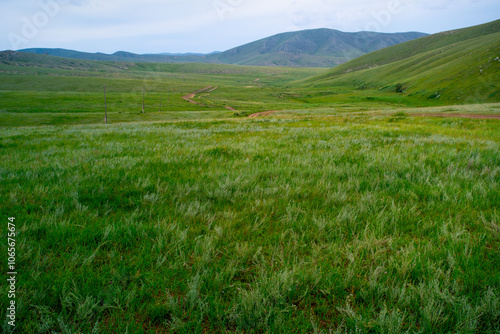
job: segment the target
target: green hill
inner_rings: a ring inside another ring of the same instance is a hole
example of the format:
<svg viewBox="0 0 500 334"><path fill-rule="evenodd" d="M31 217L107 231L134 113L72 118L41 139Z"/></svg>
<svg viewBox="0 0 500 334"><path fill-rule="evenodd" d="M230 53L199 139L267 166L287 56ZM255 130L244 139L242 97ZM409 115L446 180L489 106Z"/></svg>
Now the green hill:
<svg viewBox="0 0 500 334"><path fill-rule="evenodd" d="M173 55L161 54L143 55L120 51L113 54L79 52L72 50L39 48L18 50L23 52L86 60L138 62L173 63L215 63L260 66L309 67L330 67L338 65L365 54L393 45L421 37L427 34L415 32L390 34L369 32L347 33L330 29L317 29L279 34L223 52L204 55L194 54L185 54Z"/></svg>
<svg viewBox="0 0 500 334"><path fill-rule="evenodd" d="M347 33L331 29L314 29L280 34L259 40L218 54L210 55L209 59L224 63L246 65L277 66L320 67L329 67L341 64L368 53L397 44L418 38L427 35L419 32L397 33L392 34L369 32Z"/></svg>
<svg viewBox="0 0 500 334"><path fill-rule="evenodd" d="M496 102L500 100L500 20L469 28L444 32L393 46L361 57L332 69L326 73L307 80L311 85L322 87L346 86L358 89L377 89L381 91L397 91L403 94L423 99L437 99L447 104L454 103Z"/></svg>

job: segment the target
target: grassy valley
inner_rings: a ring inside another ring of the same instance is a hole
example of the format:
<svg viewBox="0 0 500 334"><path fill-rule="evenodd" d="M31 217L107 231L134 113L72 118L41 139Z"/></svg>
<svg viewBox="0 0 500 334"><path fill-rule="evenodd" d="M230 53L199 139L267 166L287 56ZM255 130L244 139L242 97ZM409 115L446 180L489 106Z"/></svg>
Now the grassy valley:
<svg viewBox="0 0 500 334"><path fill-rule="evenodd" d="M242 111L244 115L268 109L283 109L293 107L293 103L278 97L286 85L298 79L321 73L320 69L254 67L216 64L164 64L105 62L69 59L43 55L5 52L0 54L0 119L4 125L73 124L102 122L104 111L104 85L106 85L108 109L110 122L120 122L130 120L161 120L199 117L194 115L206 114L210 117L234 117L234 111L230 112L225 106ZM198 95L195 99L199 104L190 103L182 98L188 94L209 86L218 88L208 93ZM144 87L146 92L145 97L145 114L141 114L143 91Z"/></svg>
<svg viewBox="0 0 500 334"><path fill-rule="evenodd" d="M0 52L0 213L3 235L7 236L8 218L16 217L16 331L6 322L7 293L0 294L3 333L498 333L500 329L500 100L498 92L498 21L488 25L426 37L367 55L332 69L268 67L193 63L185 64L91 61L15 52ZM107 92L108 124L104 124L104 84ZM246 117L261 111L278 111L261 117ZM2 268L8 268L7 257L2 257ZM145 113L141 112L145 88Z"/></svg>

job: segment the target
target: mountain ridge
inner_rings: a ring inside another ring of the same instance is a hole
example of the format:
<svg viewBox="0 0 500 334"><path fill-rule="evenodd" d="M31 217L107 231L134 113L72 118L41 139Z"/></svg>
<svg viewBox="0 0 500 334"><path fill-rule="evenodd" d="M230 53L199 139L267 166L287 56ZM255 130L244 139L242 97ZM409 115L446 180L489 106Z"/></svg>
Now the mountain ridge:
<svg viewBox="0 0 500 334"><path fill-rule="evenodd" d="M87 60L139 62L186 63L192 62L263 66L310 67L329 67L336 66L363 55L386 47L414 39L426 36L427 34L417 32L395 33L386 33L366 32L348 33L326 28L319 28L278 34L236 47L223 52L214 52L207 54L188 53L184 54L137 54L125 51L118 51L112 54L83 52L57 48L38 48L22 49L17 51L39 54L44 54L61 57Z"/></svg>
<svg viewBox="0 0 500 334"><path fill-rule="evenodd" d="M365 32L348 33L333 29L319 28L278 34L246 44L212 56L210 57L224 63L247 65L274 66L297 66L310 67L314 63L321 64L324 68L338 65L368 53L393 45L410 40L426 36L427 34L417 32L395 33L387 33Z"/></svg>
<svg viewBox="0 0 500 334"><path fill-rule="evenodd" d="M58 48L31 48L27 49L22 49L17 51L20 52L49 55L59 57L84 60L105 61L143 62L175 63L184 62L208 62L203 60L204 56L193 54L169 54L171 55L163 54L137 54L125 51L119 51L109 54L98 52L94 53Z"/></svg>

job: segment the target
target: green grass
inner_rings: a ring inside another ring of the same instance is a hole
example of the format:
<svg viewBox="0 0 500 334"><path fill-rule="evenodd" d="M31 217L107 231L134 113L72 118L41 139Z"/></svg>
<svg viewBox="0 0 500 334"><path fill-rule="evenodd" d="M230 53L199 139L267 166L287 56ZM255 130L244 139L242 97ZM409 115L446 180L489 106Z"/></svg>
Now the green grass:
<svg viewBox="0 0 500 334"><path fill-rule="evenodd" d="M492 34L498 33L500 26L500 19L489 23L462 29L443 32L437 34L431 35L390 47L382 49L360 57L332 69L328 75L333 75L344 74L380 66L396 62L402 60L410 58L416 55L436 50L441 50L465 41L469 41Z"/></svg>
<svg viewBox="0 0 500 334"><path fill-rule="evenodd" d="M104 84L107 91L107 104L110 122L165 120L174 120L180 118L193 119L199 114L217 118L229 116L226 106L238 109L237 116L270 109L282 109L301 106L299 102L280 97L283 91L288 90L291 82L320 73L320 69L276 68L210 64L161 64L139 63L115 63L67 59L48 56L17 53L12 54L0 52L0 122L2 126L75 124L102 123L104 116ZM197 95L195 99L200 105L191 104L181 98L185 95L208 86L219 87L214 91ZM145 98L146 113L141 116L143 87L146 91Z"/></svg>
<svg viewBox="0 0 500 334"><path fill-rule="evenodd" d="M355 85L306 85L304 79L322 73L317 69L294 69L202 64L155 64L91 62L33 55L0 53L0 215L4 221L1 232L6 233L7 217L17 217L17 333L357 333L498 333L500 329L500 122L495 120L413 117L424 113L475 114L499 114L499 104L446 105L440 100L365 85L372 72L358 78ZM219 88L196 95L197 106L182 99L183 95L209 86ZM281 110L267 118L245 118L249 113L268 110ZM104 125L103 85L107 88L109 125ZM6 293L1 293L0 306L5 311L9 301ZM142 87L146 87L146 113L142 113ZM2 310L2 332L10 332Z"/></svg>
<svg viewBox="0 0 500 334"><path fill-rule="evenodd" d="M500 33L498 32L500 21L495 21L484 25L432 35L384 49L358 58L317 76L302 81L316 87L342 87L346 89L377 90L381 93L395 92L400 93L401 99L445 105L456 104L491 103L500 101L500 89L498 78L500 74Z"/></svg>
<svg viewBox="0 0 500 334"><path fill-rule="evenodd" d="M293 115L283 118L215 120L191 120L162 123L11 128L2 129L0 148L3 157L0 168L1 217L15 216L17 225L18 300L18 332L33 333L156 333L230 332L243 333L363 332L380 333L420 332L425 333L494 333L500 331L500 220L500 122L493 120L414 118L407 112L396 116L359 114L334 116ZM3 311L8 303L6 294L0 296Z"/></svg>
<svg viewBox="0 0 500 334"><path fill-rule="evenodd" d="M4 52L0 54L0 124L7 127L19 126L79 124L98 124L104 121L104 102L103 89L106 84L109 122L114 123L145 121L165 121L182 119L243 117L256 112L272 110L293 110L300 113L305 110L314 114L319 110L365 111L401 108L429 107L452 104L498 102L494 77L496 60L488 60L485 75L466 74L476 70L467 65L470 57L462 61L452 61L455 71L460 66L457 79L443 81L439 75L434 78L432 74L450 70L447 63L459 54L470 53L480 60L492 51L477 46L495 43L496 34L489 34L482 37L467 40L445 52L432 56L426 67L422 66L427 55L417 55L401 64L402 68L385 65L375 69L354 72L326 82L316 75L325 72L320 69L261 67L212 64L163 64L104 62L69 59L40 55ZM219 87L214 91L198 94L195 98L199 105L192 104L182 99L184 95L208 86ZM146 113L141 115L143 86L146 90L145 100ZM314 85L306 84L306 78L316 78ZM395 82L403 82L399 88L404 89L403 93L397 91ZM407 74L404 81L399 79L403 72ZM236 112L229 112L226 107L235 108ZM407 66L410 59L414 65ZM494 91L486 97L485 92Z"/></svg>

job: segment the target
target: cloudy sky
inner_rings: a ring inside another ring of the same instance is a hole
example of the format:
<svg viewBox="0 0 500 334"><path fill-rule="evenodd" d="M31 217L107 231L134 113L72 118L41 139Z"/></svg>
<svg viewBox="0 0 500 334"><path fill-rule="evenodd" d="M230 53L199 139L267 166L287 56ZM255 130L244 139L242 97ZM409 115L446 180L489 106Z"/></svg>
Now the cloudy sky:
<svg viewBox="0 0 500 334"><path fill-rule="evenodd" d="M475 25L500 19L500 0L267 0L0 0L1 11L0 30L0 50L40 47L72 49L82 51L111 53L121 50L138 53L185 52L200 52L223 51L262 38L283 32L317 28L331 28L349 32L362 31L395 32L417 31L432 33Z"/></svg>

